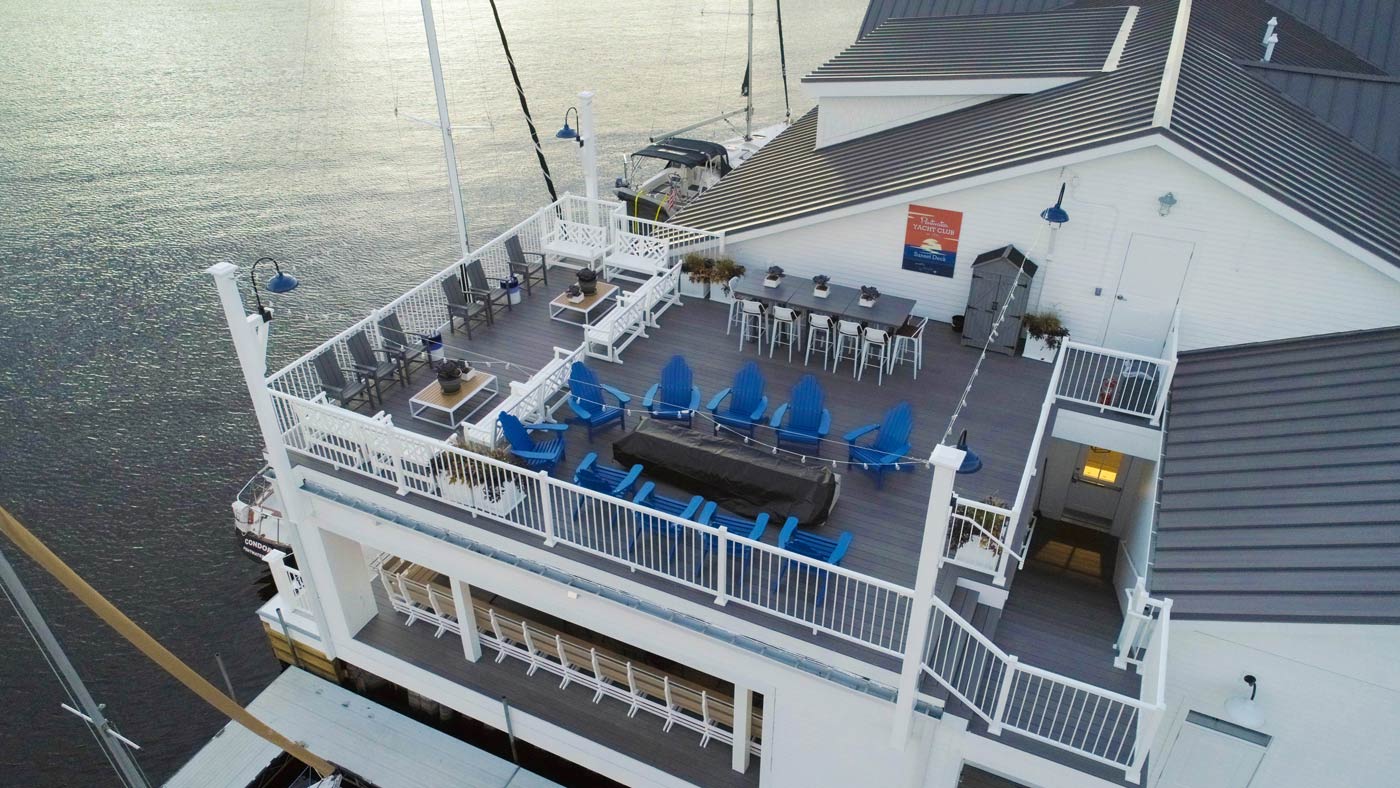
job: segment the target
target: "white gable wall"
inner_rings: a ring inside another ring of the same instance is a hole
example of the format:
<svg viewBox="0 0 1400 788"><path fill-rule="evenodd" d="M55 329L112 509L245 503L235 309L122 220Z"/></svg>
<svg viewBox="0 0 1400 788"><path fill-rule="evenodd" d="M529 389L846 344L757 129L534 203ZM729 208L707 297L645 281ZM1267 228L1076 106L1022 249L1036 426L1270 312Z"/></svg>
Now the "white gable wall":
<svg viewBox="0 0 1400 788"><path fill-rule="evenodd" d="M919 312L944 322L964 311L974 256L1012 242L1041 266L1030 293L1031 307L1056 307L1078 341L1103 345L1124 256L1135 232L1197 244L1182 292L1181 349L1189 349L1390 325L1400 322L1400 281L1349 255L1160 149L1146 148L1046 172L909 202L964 212L955 277L951 279L902 270L901 262L907 205L899 205L730 242L729 252L746 265L782 265L790 275L805 277L824 272L843 285L875 284L883 292L917 298ZM1047 258L1045 224L1037 215L1053 202L1061 180L1071 184L1063 203L1072 220L1058 231L1053 258ZM1179 201L1168 217L1159 216L1157 198L1170 190Z"/></svg>
<svg viewBox="0 0 1400 788"><path fill-rule="evenodd" d="M1173 756L1170 751L1188 710L1227 720L1224 705L1228 698L1245 694L1244 674L1258 678L1257 703L1264 720L1256 729L1272 737L1251 785L1278 788L1393 785L1400 762L1394 735L1400 728L1400 665L1393 656L1400 647L1400 627L1379 625L1293 624L1188 621L1173 620L1169 642L1168 715L1159 732L1150 762L1150 786Z"/></svg>
<svg viewBox="0 0 1400 788"><path fill-rule="evenodd" d="M960 109L1000 97L992 95L887 96L830 96L821 98L817 135L817 148L853 139L912 122Z"/></svg>

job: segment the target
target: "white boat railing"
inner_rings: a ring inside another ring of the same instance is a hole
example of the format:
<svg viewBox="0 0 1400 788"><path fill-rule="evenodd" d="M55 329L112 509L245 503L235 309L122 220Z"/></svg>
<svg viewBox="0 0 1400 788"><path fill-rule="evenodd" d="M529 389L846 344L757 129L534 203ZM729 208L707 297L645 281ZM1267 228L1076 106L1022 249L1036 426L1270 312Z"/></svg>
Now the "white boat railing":
<svg viewBox="0 0 1400 788"><path fill-rule="evenodd" d="M547 547L561 543L602 558L630 572L645 572L712 595L716 605L739 604L890 655L902 655L913 590L698 523L679 519L653 509L579 487L574 484L396 428L388 418L374 418L326 404L273 393L288 450L382 482L402 493L414 493L457 507L473 515L537 534Z"/></svg>

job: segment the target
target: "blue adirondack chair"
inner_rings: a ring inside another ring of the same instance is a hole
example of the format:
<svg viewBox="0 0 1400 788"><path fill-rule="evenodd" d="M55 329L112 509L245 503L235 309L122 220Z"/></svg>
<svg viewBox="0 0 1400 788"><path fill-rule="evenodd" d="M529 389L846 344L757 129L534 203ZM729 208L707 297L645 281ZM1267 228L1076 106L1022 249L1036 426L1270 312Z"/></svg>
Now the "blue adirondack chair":
<svg viewBox="0 0 1400 788"><path fill-rule="evenodd" d="M538 431L552 433L561 433L569 428L567 424L542 423L523 423L514 415L503 412L498 417L498 421L511 453L523 460L526 467L532 470L543 470L552 473L564 456L566 442L562 434L554 435L537 442L529 433Z"/></svg>
<svg viewBox="0 0 1400 788"><path fill-rule="evenodd" d="M706 523L717 528L722 526L727 528L731 535L742 536L755 541L761 541L770 520L768 513L761 513L754 519L750 519L726 512L716 510L710 512L708 517L701 517ZM738 565L732 565L731 578L736 586L742 581L742 569L747 568L752 552L752 547L732 542L728 542L728 555L739 559ZM696 572L697 576L702 575L705 559L716 549L718 537L706 535L702 537L702 551ZM707 507L716 506L712 501Z"/></svg>
<svg viewBox="0 0 1400 788"><path fill-rule="evenodd" d="M633 499L633 503L667 514L681 520L693 520L697 522L704 522L701 516L713 515L714 504L706 505L703 497L697 495L687 500L671 498L657 493L655 483L647 481ZM629 556L634 555L638 539L645 530L673 536L682 528L669 520L640 513L635 517L636 527L633 537L629 541ZM669 559L674 560L676 544L672 543L669 553Z"/></svg>
<svg viewBox="0 0 1400 788"><path fill-rule="evenodd" d="M672 357L662 370L660 382L651 386L644 398L643 406L648 408L654 418L681 421L691 426L694 411L699 410L701 395L699 388L694 386L692 373L683 356L677 355Z"/></svg>
<svg viewBox="0 0 1400 788"><path fill-rule="evenodd" d="M782 404L775 412L769 426L774 429L778 447L785 440L791 443L813 446L815 454L819 456L822 442L830 431L831 414L824 406L824 391L815 377L809 374L802 377L793 388L790 402ZM782 426L786 415L788 424Z"/></svg>
<svg viewBox="0 0 1400 788"><path fill-rule="evenodd" d="M721 425L746 433L750 438L754 437L755 427L762 422L769 401L764 393L766 382L756 362L749 362L742 367L735 376L732 386L721 391L708 403L707 409L711 411L715 424L715 434L718 434ZM724 410L719 410L726 397L729 401Z"/></svg>
<svg viewBox="0 0 1400 788"><path fill-rule="evenodd" d="M569 383L570 394L567 401L569 408L575 415L575 421L586 425L590 442L596 429L617 420L625 431L626 407L632 397L613 387L600 383L594 371L582 362L575 362L571 368ZM605 398L610 395L618 402L616 406L608 406Z"/></svg>
<svg viewBox="0 0 1400 788"><path fill-rule="evenodd" d="M838 567L844 558L853 540L852 533L842 532L838 538L833 539L798 529L797 517L788 517L779 535L779 548ZM772 587L775 592L790 567L802 572L814 572L817 577L817 592L814 603L817 607L822 605L830 572L825 570L787 559Z"/></svg>
<svg viewBox="0 0 1400 788"><path fill-rule="evenodd" d="M627 471L599 464L597 452L589 452L576 470L573 477L573 483L590 490L630 500L635 492L636 485L643 470L643 465L635 464Z"/></svg>
<svg viewBox="0 0 1400 788"><path fill-rule="evenodd" d="M873 474L877 489L882 489L885 470L914 470L915 463L899 461L910 452L911 446L908 439L913 427L913 413L911 405L906 401L901 401L887 411L882 423L866 425L846 433L843 437L848 445L849 461L858 467ZM877 430L878 434L871 445L860 445L855 442L866 434Z"/></svg>

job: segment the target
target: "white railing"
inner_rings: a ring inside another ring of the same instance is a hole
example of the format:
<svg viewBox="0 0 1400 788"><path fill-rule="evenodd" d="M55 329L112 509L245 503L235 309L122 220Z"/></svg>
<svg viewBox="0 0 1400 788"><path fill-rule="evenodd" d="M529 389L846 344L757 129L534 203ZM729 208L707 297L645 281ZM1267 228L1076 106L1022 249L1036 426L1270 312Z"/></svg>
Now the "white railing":
<svg viewBox="0 0 1400 788"><path fill-rule="evenodd" d="M511 382L509 395L497 406L486 410L484 415L474 422L463 425L463 431L467 438L476 443L489 446L498 445L501 438L498 415L504 412L515 416L524 422L547 421L565 400L559 395L567 389L571 365L584 357L583 344L573 349L554 347L554 356L545 366L524 382Z"/></svg>
<svg viewBox="0 0 1400 788"><path fill-rule="evenodd" d="M725 237L723 232L715 233L674 224L643 219L620 213L613 217L614 233L625 233L665 242L669 267L678 264L686 254L695 253L708 257L720 257L725 251Z"/></svg>
<svg viewBox="0 0 1400 788"><path fill-rule="evenodd" d="M1162 403L1165 399L1174 362L1167 360L1067 341L1061 348L1057 364L1060 368L1055 393L1058 398L1097 407L1101 411L1111 411L1148 418L1154 424L1158 423Z"/></svg>
<svg viewBox="0 0 1400 788"><path fill-rule="evenodd" d="M1008 561L1016 560L1019 566L1024 566L1024 557L1007 545L1015 523L1012 510L982 502L963 499L955 495L949 519L944 556L946 562L992 574L996 585L1005 585Z"/></svg>
<svg viewBox="0 0 1400 788"><path fill-rule="evenodd" d="M1164 682L1166 655L1166 620L1163 616L1145 660L1155 671L1150 681L1145 677L1140 698L1133 698L1021 663L1016 656L1005 653L940 599L934 599L930 636L924 652L924 671L987 723L989 732L998 735L1005 729L1104 764L1122 768L1129 781L1138 782L1155 731L1165 708ZM1150 601L1168 612L1171 601Z"/></svg>
<svg viewBox="0 0 1400 788"><path fill-rule="evenodd" d="M286 444L294 452L381 481L401 493L415 493L456 507L470 514L538 534L548 547L561 543L605 559L628 572L645 572L712 595L717 605L733 602L887 654L902 655L912 599L912 590L729 533L724 529L678 519L661 512L393 427L389 421L275 392Z"/></svg>
<svg viewBox="0 0 1400 788"><path fill-rule="evenodd" d="M273 549L264 555L263 561L267 564L281 601L293 610L308 617L314 617L311 601L311 591L300 571L285 564L286 554L279 550Z"/></svg>

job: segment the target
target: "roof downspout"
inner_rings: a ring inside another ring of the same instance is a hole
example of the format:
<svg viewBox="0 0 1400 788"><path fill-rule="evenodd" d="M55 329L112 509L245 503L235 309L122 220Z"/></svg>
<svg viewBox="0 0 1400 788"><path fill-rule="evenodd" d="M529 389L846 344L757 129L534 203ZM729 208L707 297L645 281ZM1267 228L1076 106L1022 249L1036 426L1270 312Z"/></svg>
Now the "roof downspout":
<svg viewBox="0 0 1400 788"><path fill-rule="evenodd" d="M1152 123L1153 127L1169 127L1172 117L1192 5L1192 0L1180 0L1172 37L1166 59L1164 72L1155 108Z"/></svg>

